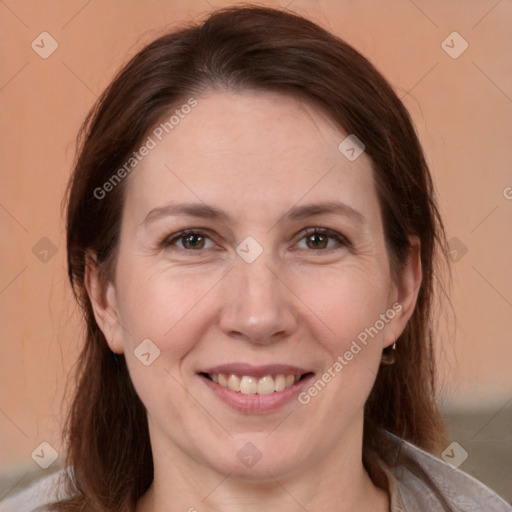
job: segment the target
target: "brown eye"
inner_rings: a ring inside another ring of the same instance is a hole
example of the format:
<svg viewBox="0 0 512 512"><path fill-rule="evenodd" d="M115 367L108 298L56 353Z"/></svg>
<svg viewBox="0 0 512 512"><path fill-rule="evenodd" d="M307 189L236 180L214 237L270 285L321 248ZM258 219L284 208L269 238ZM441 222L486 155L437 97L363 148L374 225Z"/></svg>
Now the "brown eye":
<svg viewBox="0 0 512 512"><path fill-rule="evenodd" d="M205 237L199 234L190 234L180 238L183 248L188 249L203 249L205 245Z"/></svg>
<svg viewBox="0 0 512 512"><path fill-rule="evenodd" d="M327 235L319 233L312 233L306 237L306 244L308 248L313 249L323 249L327 248L329 239Z"/></svg>
<svg viewBox="0 0 512 512"><path fill-rule="evenodd" d="M199 252L203 250L207 250L215 248L215 244L212 240L210 236L201 231L189 230L184 230L167 237L162 241L160 246L169 250L177 249L184 251L195 251Z"/></svg>
<svg viewBox="0 0 512 512"><path fill-rule="evenodd" d="M325 228L315 227L317 228L309 228L304 231L302 236L297 245L297 249L310 250L331 250L347 248L351 248L352 245L348 239L339 232Z"/></svg>

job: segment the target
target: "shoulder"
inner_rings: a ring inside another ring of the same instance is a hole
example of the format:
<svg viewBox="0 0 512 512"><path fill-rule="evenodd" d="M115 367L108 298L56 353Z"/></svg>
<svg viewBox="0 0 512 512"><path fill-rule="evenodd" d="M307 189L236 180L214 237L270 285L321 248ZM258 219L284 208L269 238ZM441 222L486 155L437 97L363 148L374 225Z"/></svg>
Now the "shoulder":
<svg viewBox="0 0 512 512"><path fill-rule="evenodd" d="M512 506L508 504L494 492L482 483L470 475L452 466L440 459L410 443L390 434L405 455L420 467L432 481L449 505L457 512L512 512ZM440 505L438 496L421 476L413 469L402 466L389 468L397 480L405 512L414 512L422 510L433 510Z"/></svg>
<svg viewBox="0 0 512 512"><path fill-rule="evenodd" d="M32 512L38 507L48 504L57 499L61 499L65 497L63 489L63 484L67 476L68 470L62 469L41 479L22 491L0 502L0 512Z"/></svg>

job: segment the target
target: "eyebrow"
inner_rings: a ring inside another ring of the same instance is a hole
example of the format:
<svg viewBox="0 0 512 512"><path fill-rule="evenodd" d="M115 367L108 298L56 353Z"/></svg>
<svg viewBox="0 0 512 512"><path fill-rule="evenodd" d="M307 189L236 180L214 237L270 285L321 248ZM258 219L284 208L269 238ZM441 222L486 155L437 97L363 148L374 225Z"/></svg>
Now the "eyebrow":
<svg viewBox="0 0 512 512"><path fill-rule="evenodd" d="M350 206L341 202L335 201L330 201L328 202L316 203L308 205L298 206L293 207L284 215L282 219L287 220L299 220L317 215L332 214L337 214L345 216L362 225L365 221L363 214Z"/></svg>
<svg viewBox="0 0 512 512"><path fill-rule="evenodd" d="M141 224L147 224L163 217L171 216L186 215L200 218L218 220L226 223L230 217L226 212L205 203L182 203L180 204L170 204L152 209L146 216ZM328 214L337 214L345 216L360 224L365 223L365 218L361 213L350 206L340 202L334 201L330 201L300 206L294 206L281 217L281 220L295 221L314 216Z"/></svg>
<svg viewBox="0 0 512 512"><path fill-rule="evenodd" d="M227 221L229 216L224 212L212 206L202 203L182 203L180 204L171 204L152 209L145 217L141 224L147 224L162 217L184 215L192 216L200 218L219 220L223 221Z"/></svg>

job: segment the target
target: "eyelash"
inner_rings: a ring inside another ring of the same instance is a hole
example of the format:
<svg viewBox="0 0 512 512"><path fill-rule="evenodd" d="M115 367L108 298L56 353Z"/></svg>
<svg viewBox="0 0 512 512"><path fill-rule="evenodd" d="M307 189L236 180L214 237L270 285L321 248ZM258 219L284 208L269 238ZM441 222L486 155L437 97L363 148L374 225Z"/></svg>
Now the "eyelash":
<svg viewBox="0 0 512 512"><path fill-rule="evenodd" d="M332 240L335 240L341 247L352 248L352 244L349 239L342 234L328 228L315 227L302 229L301 236L297 243L312 235L316 235L325 236ZM204 237L205 239L212 240L207 231L200 229L186 229L165 237L159 245L162 248L167 248L175 246L176 242L188 236L193 235ZM312 251L325 252L337 249L339 247L329 247L331 248L319 249L308 249ZM201 252L206 249L200 249L196 250L192 249L188 249L181 247L176 247L181 250L189 252Z"/></svg>

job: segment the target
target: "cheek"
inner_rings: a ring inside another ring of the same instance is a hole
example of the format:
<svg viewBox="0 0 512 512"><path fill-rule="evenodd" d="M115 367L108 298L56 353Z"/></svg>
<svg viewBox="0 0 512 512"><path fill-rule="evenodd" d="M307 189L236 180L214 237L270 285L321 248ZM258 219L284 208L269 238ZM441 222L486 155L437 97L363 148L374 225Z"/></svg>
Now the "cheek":
<svg viewBox="0 0 512 512"><path fill-rule="evenodd" d="M324 280L318 279L314 290L303 288L302 295L307 297L307 305L311 307L308 323L311 335L326 355L323 373L316 376L310 387L305 389L300 398L300 403L309 405L317 416L333 426L335 430L341 431L357 411L361 411L374 383L380 364L382 349L382 336L387 325L381 319L381 315L387 313L387 289L376 287L376 277L369 274L351 273L350 276L331 276Z"/></svg>
<svg viewBox="0 0 512 512"><path fill-rule="evenodd" d="M386 313L388 306L389 284L388 277L378 269L347 267L327 273L321 269L308 272L307 277L297 275L293 287L305 306L304 311L309 319L307 323L310 329L314 329L313 337L320 343L333 359L351 349L353 340L359 340L362 349L358 356L358 360L366 357L370 351L377 351L380 355L381 345L379 341L384 330L388 324L379 321L380 315Z"/></svg>
<svg viewBox="0 0 512 512"><path fill-rule="evenodd" d="M142 340L149 338L156 344L169 363L182 358L193 348L194 341L200 338L201 334L215 316L215 304L212 300L216 283L223 277L221 272L204 273L187 271L173 272L168 268L161 267L145 268L127 267L121 268L119 281L125 284L120 288L118 302L119 306L120 320L124 328L122 333L125 350L134 349ZM123 279L122 272L130 277Z"/></svg>
<svg viewBox="0 0 512 512"><path fill-rule="evenodd" d="M215 285L222 276L208 275L169 272L169 270L149 269L145 272L132 266L129 270L130 279L122 281L126 284L120 290L119 308L125 357L133 384L146 408L150 414L167 407L171 407L173 411L173 420L179 424L190 412L189 408L197 414L194 403L190 404L183 382L191 369L183 364L189 354L197 347L198 341L204 338L207 330L215 321L218 298L215 294ZM147 367L133 352L142 353L138 349L142 342L148 339L158 348L158 356Z"/></svg>

